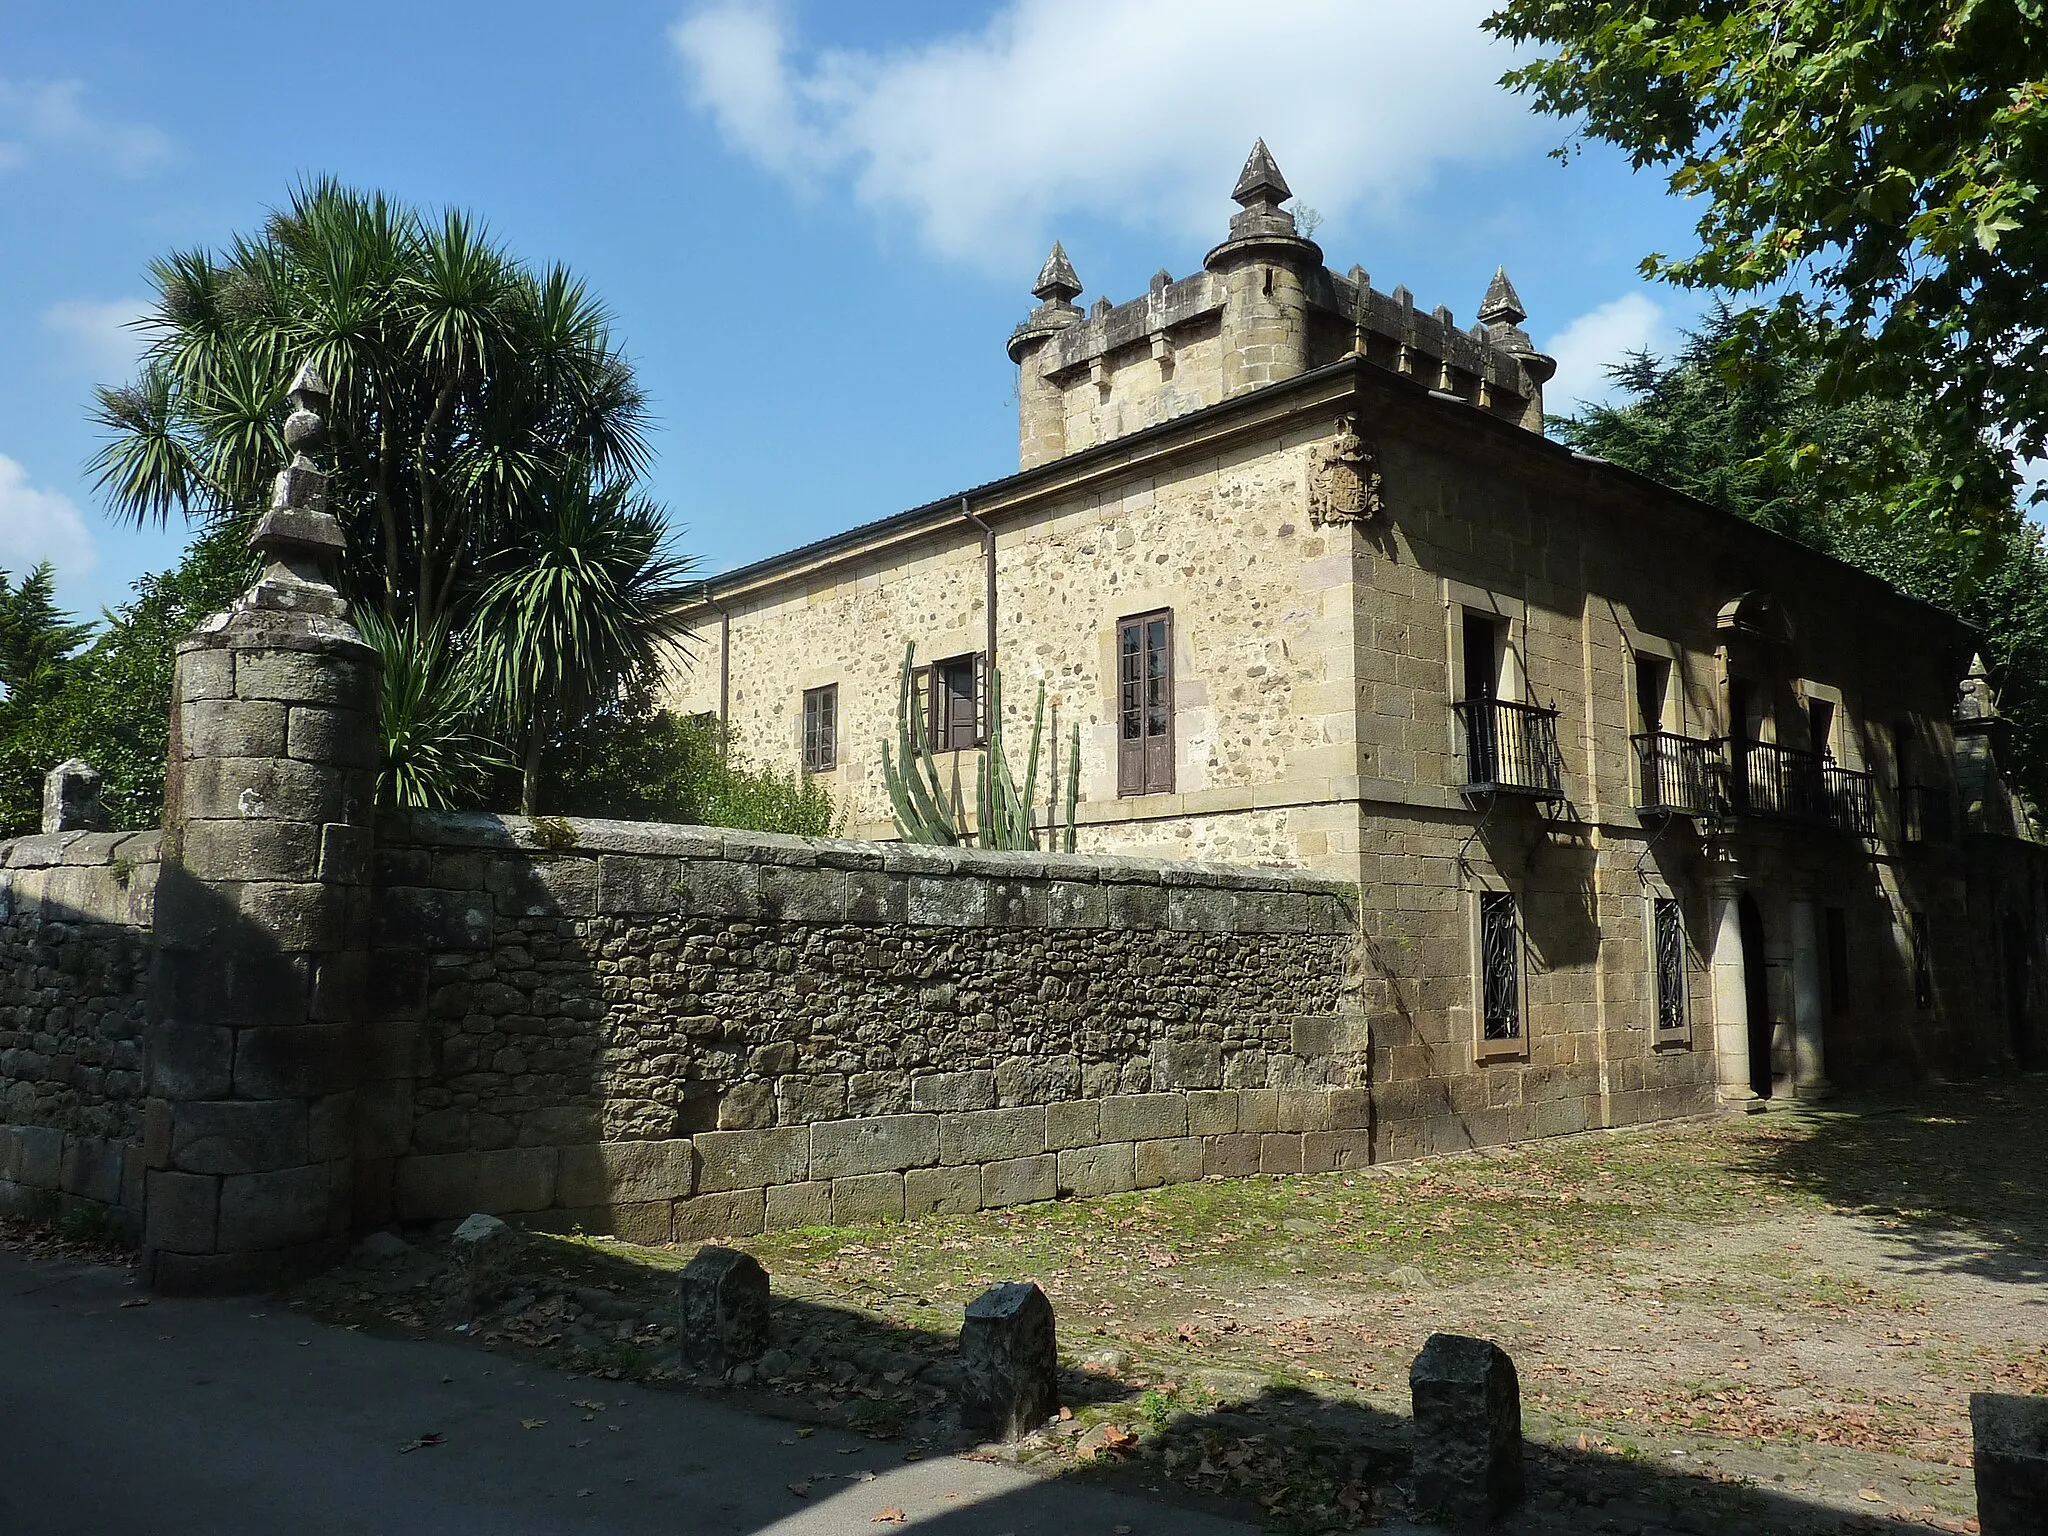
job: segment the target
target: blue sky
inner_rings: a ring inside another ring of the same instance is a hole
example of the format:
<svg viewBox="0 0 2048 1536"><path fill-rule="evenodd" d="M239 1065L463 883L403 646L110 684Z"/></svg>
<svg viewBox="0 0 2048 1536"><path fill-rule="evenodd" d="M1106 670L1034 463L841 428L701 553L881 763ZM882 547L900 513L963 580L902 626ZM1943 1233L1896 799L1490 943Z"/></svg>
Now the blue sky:
<svg viewBox="0 0 2048 1536"><path fill-rule="evenodd" d="M98 444L86 414L91 385L128 376L151 258L253 228L299 179L325 173L429 206L469 207L529 262L566 261L609 303L659 414L653 484L703 568L713 572L1015 469L1014 373L1002 350L1048 244L1063 238L1092 299L1132 297L1155 270L1193 271L1233 211L1226 196L1254 136L1264 134L1337 269L1360 263L1383 290L1405 282L1425 308L1444 302L1467 325L1494 266L1505 262L1532 314L1528 329L1563 361L1552 408L1604 387L1600 366L1634 345L1663 346L1699 304L1636 277L1644 253L1686 248L1691 218L1660 184L1594 148L1561 165L1546 154L1565 134L1494 85L1511 58L1477 30L1488 5L1451 0L879 0L859 7L813 0L412 3L360 0L338 10L235 3L65 6L0 0L0 569L54 559L64 601L86 614L119 600L137 574L175 562L184 530L126 530L105 518L83 467Z"/></svg>

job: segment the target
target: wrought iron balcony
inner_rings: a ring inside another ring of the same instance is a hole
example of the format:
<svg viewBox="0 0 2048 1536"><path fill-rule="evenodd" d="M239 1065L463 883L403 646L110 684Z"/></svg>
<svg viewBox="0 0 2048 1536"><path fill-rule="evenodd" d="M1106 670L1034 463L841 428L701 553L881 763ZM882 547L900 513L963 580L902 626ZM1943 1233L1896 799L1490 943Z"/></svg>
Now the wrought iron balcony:
<svg viewBox="0 0 2048 1536"><path fill-rule="evenodd" d="M1728 801L1735 812L1832 826L1863 837L1875 834L1875 796L1871 774L1840 766L1812 752L1783 747L1775 743L1726 740Z"/></svg>
<svg viewBox="0 0 2048 1536"><path fill-rule="evenodd" d="M1632 735L1638 770L1636 804L1639 811L1659 814L1697 816L1712 814L1718 807L1717 783L1723 766L1718 742L1659 731Z"/></svg>
<svg viewBox="0 0 2048 1536"><path fill-rule="evenodd" d="M1900 834L1902 841L1913 843L1951 842L1954 837L1951 793L1947 786L1910 784L1899 787Z"/></svg>
<svg viewBox="0 0 2048 1536"><path fill-rule="evenodd" d="M1557 742L1557 710L1512 701L1483 699L1456 702L1453 706L1463 727L1466 770L1465 794L1507 793L1547 800L1563 799L1561 758Z"/></svg>

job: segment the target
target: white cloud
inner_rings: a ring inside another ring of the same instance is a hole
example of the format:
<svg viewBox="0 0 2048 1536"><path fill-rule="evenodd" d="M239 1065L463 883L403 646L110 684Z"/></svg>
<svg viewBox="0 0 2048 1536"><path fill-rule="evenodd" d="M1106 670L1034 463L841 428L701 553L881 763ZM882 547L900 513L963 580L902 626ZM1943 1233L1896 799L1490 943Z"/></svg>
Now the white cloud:
<svg viewBox="0 0 2048 1536"><path fill-rule="evenodd" d="M160 130L147 125L124 123L92 114L84 104L84 84L76 79L36 83L0 79L0 172L21 166L39 149L78 155L97 162L119 175L132 177L144 173L170 156L171 142Z"/></svg>
<svg viewBox="0 0 2048 1536"><path fill-rule="evenodd" d="M1543 349L1558 361L1558 372L1545 390L1545 408L1562 415L1584 404L1606 403L1614 398L1616 386L1605 371L1633 352L1648 351L1656 355L1669 350L1676 336L1669 317L1661 306L1641 293L1629 293L1576 318L1555 335Z"/></svg>
<svg viewBox="0 0 2048 1536"><path fill-rule="evenodd" d="M61 493L37 489L30 483L27 470L16 461L0 453L0 568L19 575L45 559L53 563L63 578L73 581L96 565L97 555L92 536L78 507Z"/></svg>
<svg viewBox="0 0 2048 1536"><path fill-rule="evenodd" d="M1439 164L1514 154L1546 130L1496 82L1513 55L1478 28L1492 0L1148 0L1008 0L980 32L954 34L899 52L803 51L780 5L714 0L687 13L669 32L691 96L732 146L802 190L843 180L877 213L900 215L940 254L1014 271L1040 257L1055 216L1085 212L1202 236L1221 233L1230 181L1255 137L1263 135L1298 195L1332 218L1361 207L1386 214L1428 184Z"/></svg>
<svg viewBox="0 0 2048 1536"><path fill-rule="evenodd" d="M154 310L148 299L122 298L108 301L64 300L50 306L40 316L43 330L63 340L68 364L101 383L122 383L132 375L147 339L135 324Z"/></svg>

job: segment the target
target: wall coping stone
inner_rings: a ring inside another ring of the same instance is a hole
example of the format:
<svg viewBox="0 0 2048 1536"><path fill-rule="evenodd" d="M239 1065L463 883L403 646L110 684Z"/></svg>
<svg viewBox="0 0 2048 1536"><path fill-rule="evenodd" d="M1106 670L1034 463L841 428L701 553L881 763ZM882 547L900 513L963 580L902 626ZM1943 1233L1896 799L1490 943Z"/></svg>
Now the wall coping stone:
<svg viewBox="0 0 2048 1536"><path fill-rule="evenodd" d="M143 831L103 833L72 831L50 834L32 834L0 842L0 869L40 869L67 866L97 867L122 862L132 865L154 864L160 860L160 832L154 829Z"/></svg>
<svg viewBox="0 0 2048 1536"><path fill-rule="evenodd" d="M1029 851L1016 852L842 839L817 839L690 825L616 821L594 818L541 818L542 831L528 818L484 813L415 812L384 814L378 825L379 847L455 847L527 852L561 858L621 854L745 864L881 871L886 874L1094 884L1132 884L1331 895L1356 899L1357 886L1341 877L1308 870Z"/></svg>

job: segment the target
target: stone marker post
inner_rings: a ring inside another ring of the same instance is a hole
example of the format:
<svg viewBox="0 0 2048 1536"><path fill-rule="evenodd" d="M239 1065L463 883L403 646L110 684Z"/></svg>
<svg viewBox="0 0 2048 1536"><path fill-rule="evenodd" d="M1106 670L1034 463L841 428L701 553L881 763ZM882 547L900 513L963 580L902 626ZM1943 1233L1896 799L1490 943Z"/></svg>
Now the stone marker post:
<svg viewBox="0 0 2048 1536"><path fill-rule="evenodd" d="M1519 1505L1523 1492L1523 1452L1517 1372L1509 1356L1489 1340L1433 1333L1411 1366L1414 1494L1417 1506L1453 1522L1477 1526L1498 1519Z"/></svg>
<svg viewBox="0 0 2048 1536"><path fill-rule="evenodd" d="M285 436L295 458L277 477L271 506L250 540L264 565L252 589L178 645L146 1061L144 1278L160 1292L257 1290L345 1254L351 1214L353 1104L367 952L368 874L377 751L378 659L350 623L332 571L344 545L338 523L325 509L326 479L309 456L324 441L327 388L309 367L294 379Z"/></svg>
<svg viewBox="0 0 2048 1536"><path fill-rule="evenodd" d="M1059 1412L1054 1312L1046 1295L1031 1282L1008 1282L992 1286L968 1305L960 1337L961 1421L963 1430L983 1440L1012 1440L1034 1431Z"/></svg>
<svg viewBox="0 0 2048 1536"><path fill-rule="evenodd" d="M757 1358L768 1346L770 1335L770 1281L767 1272L751 1254L706 1244L682 1271L679 1281L679 1339L686 1358L701 1370L723 1371L736 1363Z"/></svg>
<svg viewBox="0 0 2048 1536"><path fill-rule="evenodd" d="M1973 1392L1970 1399L1977 1514L1981 1536L2035 1536L2048 1528L2048 1398Z"/></svg>

